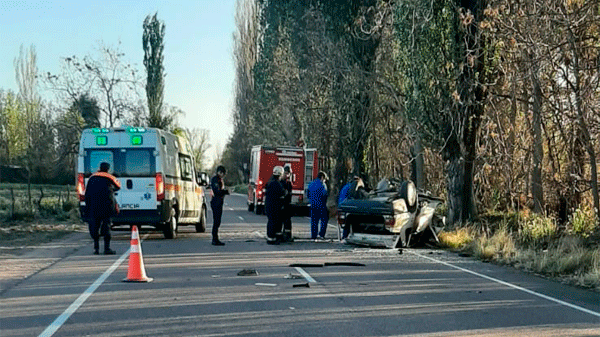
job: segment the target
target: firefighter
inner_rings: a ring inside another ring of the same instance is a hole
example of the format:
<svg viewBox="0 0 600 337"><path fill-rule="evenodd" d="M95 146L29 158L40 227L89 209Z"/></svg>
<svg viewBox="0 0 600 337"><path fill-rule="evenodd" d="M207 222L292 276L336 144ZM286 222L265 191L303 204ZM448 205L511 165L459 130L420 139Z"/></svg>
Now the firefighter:
<svg viewBox="0 0 600 337"><path fill-rule="evenodd" d="M292 231L292 224L291 220L292 214L292 209L291 205L292 193L291 170L290 166L285 166L283 175L281 180L283 188L286 190L286 195L283 200L282 217L283 230L282 237L282 242L293 242Z"/></svg>
<svg viewBox="0 0 600 337"><path fill-rule="evenodd" d="M282 166L275 166L273 170L273 175L266 185L265 202L265 211L268 219L267 226L267 244L279 244L281 240L277 237L281 235L281 216L284 199L286 195L286 191L282 185L280 180L284 172Z"/></svg>

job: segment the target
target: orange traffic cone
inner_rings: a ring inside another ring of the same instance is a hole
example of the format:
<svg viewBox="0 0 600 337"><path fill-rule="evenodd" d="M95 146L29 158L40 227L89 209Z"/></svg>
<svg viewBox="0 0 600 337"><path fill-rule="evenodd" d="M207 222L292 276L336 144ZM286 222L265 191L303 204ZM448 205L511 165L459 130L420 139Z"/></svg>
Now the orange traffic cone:
<svg viewBox="0 0 600 337"><path fill-rule="evenodd" d="M142 255L141 247L139 237L137 226L133 225L132 228L132 232L131 245L129 259L128 274L124 282L151 282L153 279L146 276Z"/></svg>

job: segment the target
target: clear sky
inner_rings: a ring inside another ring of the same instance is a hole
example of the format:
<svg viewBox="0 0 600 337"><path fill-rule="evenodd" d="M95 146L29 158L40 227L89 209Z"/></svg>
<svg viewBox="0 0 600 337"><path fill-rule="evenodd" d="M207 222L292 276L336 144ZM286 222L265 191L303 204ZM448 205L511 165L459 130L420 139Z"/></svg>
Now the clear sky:
<svg viewBox="0 0 600 337"><path fill-rule="evenodd" d="M181 108L187 115L179 120L183 127L208 129L212 151L208 154L211 161L216 148L223 148L232 132L231 116L234 83L233 44L235 0L144 1L122 0L91 1L87 0L67 1L10 1L0 0L0 89L17 91L13 61L18 57L20 46L36 46L38 71L42 72L60 73L61 58L74 55L81 58L87 55L93 55L100 42L113 47L118 46L125 55L123 60L134 65L143 74L142 24L146 16L158 12L158 18L164 22L166 27L164 57L164 64L166 73L164 99L165 103Z"/></svg>

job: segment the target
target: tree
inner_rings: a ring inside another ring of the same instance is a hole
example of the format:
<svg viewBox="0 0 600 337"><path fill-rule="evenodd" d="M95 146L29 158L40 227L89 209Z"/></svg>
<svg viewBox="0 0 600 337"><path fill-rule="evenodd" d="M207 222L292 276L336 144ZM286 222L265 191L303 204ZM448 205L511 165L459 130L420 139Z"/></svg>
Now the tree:
<svg viewBox="0 0 600 337"><path fill-rule="evenodd" d="M195 129L185 129L187 135L191 145L193 153L195 167L198 172L204 171L208 168L205 163L207 152L210 148L209 137L209 130L205 129L193 128Z"/></svg>
<svg viewBox="0 0 600 337"><path fill-rule="evenodd" d="M96 99L101 112L100 122L102 126L116 126L132 117L133 113L138 111L138 102L140 81L137 70L123 60L124 54L117 48L108 47L101 43L99 47L99 56L86 56L81 59L76 56L63 58L62 72L59 76L47 72L43 79L49 87L56 93L58 98L68 107L83 94Z"/></svg>
<svg viewBox="0 0 600 337"><path fill-rule="evenodd" d="M167 117L163 116L164 69L163 63L164 57L163 53L164 47L165 25L157 17L157 12L152 16L148 15L145 19L143 25L143 35L144 63L147 77L146 84L146 94L149 114L148 121L148 126L166 129L173 121Z"/></svg>

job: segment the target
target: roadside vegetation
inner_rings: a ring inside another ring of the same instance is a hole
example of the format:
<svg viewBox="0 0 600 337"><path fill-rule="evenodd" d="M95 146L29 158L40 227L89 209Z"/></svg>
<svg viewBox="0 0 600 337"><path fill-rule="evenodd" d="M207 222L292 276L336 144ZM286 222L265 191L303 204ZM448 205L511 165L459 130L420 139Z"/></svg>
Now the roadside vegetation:
<svg viewBox="0 0 600 337"><path fill-rule="evenodd" d="M541 216L531 212L499 213L482 215L480 222L474 223L443 231L439 237L443 247L484 261L507 265L573 285L600 291L600 238L593 211L585 208L575 211L564 226L560 226L554 218Z"/></svg>
<svg viewBox="0 0 600 337"><path fill-rule="evenodd" d="M80 230L84 227L79 218L76 196L73 186L51 185L31 185L31 189L28 189L26 184L0 184L0 247L21 247L45 243L62 237L72 232Z"/></svg>

